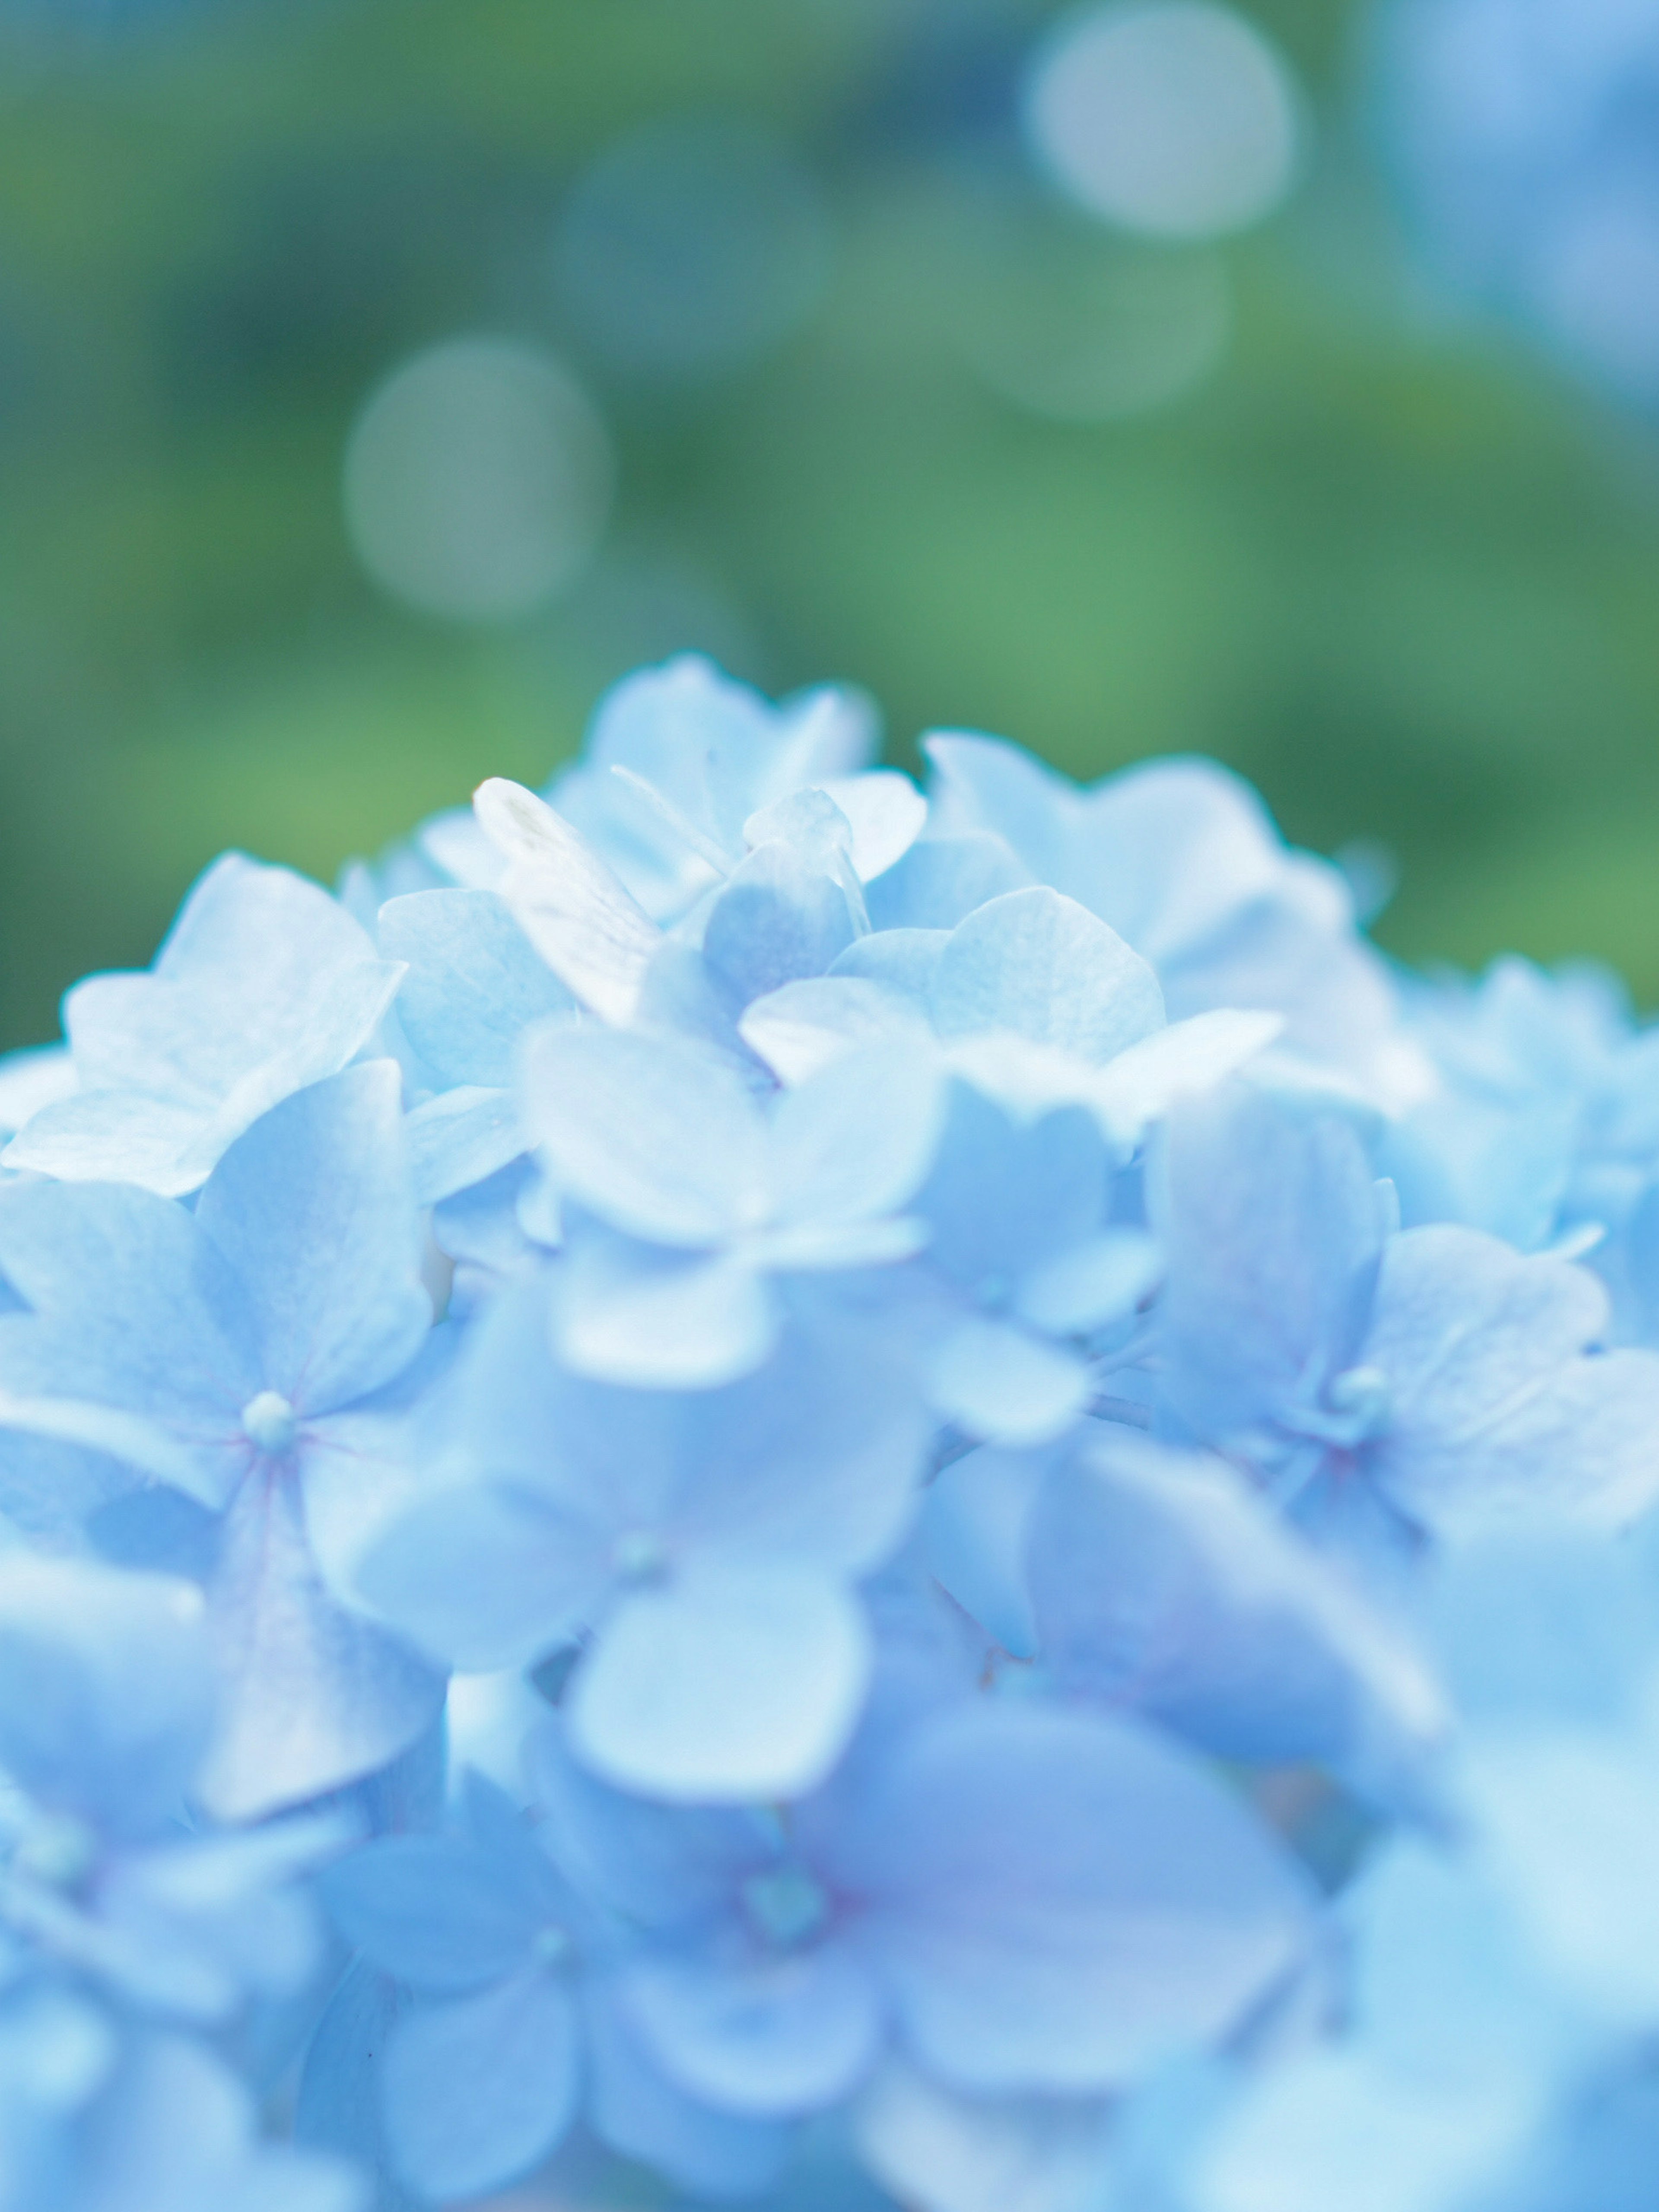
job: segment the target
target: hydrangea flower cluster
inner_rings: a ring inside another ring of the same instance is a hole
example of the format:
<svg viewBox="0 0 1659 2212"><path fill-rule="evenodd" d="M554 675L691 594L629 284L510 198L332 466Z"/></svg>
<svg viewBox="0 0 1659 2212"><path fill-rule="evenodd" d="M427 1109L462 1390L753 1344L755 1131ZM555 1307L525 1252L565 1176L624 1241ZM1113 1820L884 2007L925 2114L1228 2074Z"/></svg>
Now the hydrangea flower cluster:
<svg viewBox="0 0 1659 2212"><path fill-rule="evenodd" d="M1401 975L1365 941L1340 872L1285 845L1249 789L1201 761L1154 762L1079 790L1002 741L932 736L930 789L877 766L868 707L833 690L772 704L690 659L626 680L545 795L498 781L330 893L234 854L207 872L147 973L94 976L68 994L64 1045L0 1066L0 2212L394 2212L481 2203L540 2174L560 2204L760 2203L826 2212L1635 2212L1659 2148L1659 1049L1601 975L1502 963L1478 983Z"/></svg>

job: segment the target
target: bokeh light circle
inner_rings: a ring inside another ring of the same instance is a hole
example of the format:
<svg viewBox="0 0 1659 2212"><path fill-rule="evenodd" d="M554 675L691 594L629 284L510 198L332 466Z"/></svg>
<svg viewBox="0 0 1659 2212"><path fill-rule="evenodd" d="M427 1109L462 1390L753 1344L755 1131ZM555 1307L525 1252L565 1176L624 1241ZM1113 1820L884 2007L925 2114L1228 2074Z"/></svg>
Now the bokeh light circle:
<svg viewBox="0 0 1659 2212"><path fill-rule="evenodd" d="M1109 235L1076 218L1043 222L1026 214L986 227L963 286L957 324L959 351L982 384L1021 410L1065 422L1110 422L1176 403L1206 382L1224 360L1232 329L1231 289L1223 255L1213 247L1164 246Z"/></svg>
<svg viewBox="0 0 1659 2212"><path fill-rule="evenodd" d="M815 309L825 289L830 261L830 226L812 179L786 145L763 129L740 118L692 116L651 123L614 143L576 182L562 213L555 243L556 275L563 307L583 338L616 368L651 377L696 379L736 368L787 338Z"/></svg>
<svg viewBox="0 0 1659 2212"><path fill-rule="evenodd" d="M1118 4L1090 7L1061 20L1036 50L1025 82L1023 106L1026 135L1036 158L1066 193L1091 214L1147 237L1194 241L1226 235L1261 221L1282 202L1296 177L1302 137L1300 99L1288 65L1261 32L1231 9L1203 0L1118 0Z"/></svg>
<svg viewBox="0 0 1659 2212"><path fill-rule="evenodd" d="M364 568L382 588L414 608L459 620L489 623L522 617L558 596L586 568L603 532L611 499L615 468L605 423L573 376L548 352L514 339L479 335L457 337L431 347L403 363L369 396L350 434L344 461L343 496L348 532Z"/></svg>

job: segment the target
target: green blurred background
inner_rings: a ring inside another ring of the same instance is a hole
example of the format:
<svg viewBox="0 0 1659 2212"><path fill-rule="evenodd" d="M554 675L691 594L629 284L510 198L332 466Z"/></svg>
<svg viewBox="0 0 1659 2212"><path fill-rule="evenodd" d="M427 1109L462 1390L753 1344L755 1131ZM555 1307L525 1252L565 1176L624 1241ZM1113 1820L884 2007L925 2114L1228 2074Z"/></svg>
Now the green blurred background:
<svg viewBox="0 0 1659 2212"><path fill-rule="evenodd" d="M1224 250L1232 335L1216 373L1158 407L1077 422L1019 404L996 364L1121 245L1024 178L1007 96L1042 6L832 0L204 0L113 34L13 23L0 52L0 1037L12 1044L52 1035L58 993L88 967L143 963L194 872L229 843L325 877L495 771L538 781L575 744L597 691L633 662L699 644L772 690L846 677L877 695L897 760L927 725L977 726L1019 738L1079 776L1169 749L1212 751L1257 780L1291 836L1322 849L1382 839L1402 872L1379 933L1409 957L1598 952L1659 1000L1659 466L1646 435L1499 342L1441 319L1413 295L1354 119L1355 19L1340 0L1261 0L1249 11L1295 64L1314 118L1308 173L1282 215ZM555 603L510 621L471 624L411 611L365 574L342 520L341 457L366 395L416 349L471 331L545 344L574 371L610 429L616 501L594 561ZM823 289L786 335L720 374L647 375L608 355L560 289L554 241L574 181L619 132L676 115L775 133L821 194L830 257Z"/></svg>

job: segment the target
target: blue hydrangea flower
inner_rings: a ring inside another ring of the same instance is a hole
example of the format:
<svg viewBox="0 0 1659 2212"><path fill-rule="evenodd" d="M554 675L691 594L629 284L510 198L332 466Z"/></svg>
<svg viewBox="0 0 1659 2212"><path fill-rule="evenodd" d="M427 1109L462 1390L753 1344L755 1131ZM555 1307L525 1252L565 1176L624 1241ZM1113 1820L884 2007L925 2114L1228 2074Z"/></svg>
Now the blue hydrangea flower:
<svg viewBox="0 0 1659 2212"><path fill-rule="evenodd" d="M129 1182L170 1196L197 1189L230 1143L280 1099L341 1069L367 1042L394 994L402 970L380 958L364 932L330 896L297 875L228 854L214 864L191 893L149 972L91 976L67 994L63 1015L78 1086L73 1095L40 1107L6 1148L4 1164L58 1177Z"/></svg>
<svg viewBox="0 0 1659 2212"><path fill-rule="evenodd" d="M1413 1527L1447 1534L1501 1514L1568 1508L1609 1524L1632 1520L1659 1493L1659 1467L1650 1446L1659 1413L1659 1358L1644 1351L1603 1351L1609 1311L1604 1290L1587 1270L1548 1255L1522 1256L1495 1237L1455 1225L1426 1226L1389 1236L1391 1190L1377 1185L1352 1121L1313 1098L1270 1095L1240 1085L1181 1109L1172 1122L1160 1174L1158 1218L1168 1273L1159 1317L1165 1407L1182 1429L1249 1466L1285 1497L1308 1490L1341 1513L1380 1505Z"/></svg>
<svg viewBox="0 0 1659 2212"><path fill-rule="evenodd" d="M939 1122L939 1091L930 1067L902 1049L872 1048L845 1059L769 1103L758 1098L730 1065L695 1046L661 1037L555 1025L543 1030L527 1048L523 1114L565 1212L566 1244L553 1307L554 1339L567 1364L608 1380L674 1387L726 1382L761 1365L779 1338L793 1279L902 1261L923 1243L924 1224L904 1212L929 1169Z"/></svg>
<svg viewBox="0 0 1659 2212"><path fill-rule="evenodd" d="M949 1113L938 1159L915 1205L927 1230L926 1267L944 1295L937 1330L923 1370L931 1400L939 1414L967 1435L1017 1443L1038 1443L1066 1431L1090 1404L1106 1377L1104 1361L1090 1357L1090 1343L1113 1324L1129 1324L1158 1272L1155 1247L1142 1230L1108 1224L1109 1171L1115 1164L1094 1117L1081 1107L1064 1107L1019 1121L959 1079L949 1086Z"/></svg>
<svg viewBox="0 0 1659 2212"><path fill-rule="evenodd" d="M1175 1450L1121 1427L1093 1422L1061 1446L1041 1452L975 1451L945 1470L928 1497L927 1549L934 1573L1004 1651L1027 1667L1027 1680L1067 1703L1140 1713L1215 1757L1232 1762L1322 1767L1387 1803L1420 1807L1428 1800L1431 1764L1448 1731L1447 1705L1425 1656L1222 1461Z"/></svg>
<svg viewBox="0 0 1659 2212"><path fill-rule="evenodd" d="M824 1789L782 1810L670 1808L617 1795L583 1775L550 1735L536 1753L535 1784L560 1863L651 1938L616 1968L620 2002L665 2072L690 2094L732 2112L776 2118L830 2106L867 2079L891 2042L940 2082L967 2093L1085 2092L1121 2085L1188 2043L1224 2033L1297 1966L1310 1936L1309 1899L1296 1869L1239 1803L1182 1755L1127 1723L971 1699L872 1730Z"/></svg>
<svg viewBox="0 0 1659 2212"><path fill-rule="evenodd" d="M358 1580L376 1607L435 1653L465 1668L532 1662L585 1634L591 1639L568 1692L573 1736L583 1756L623 1784L685 1795L750 1796L802 1787L824 1771L855 1723L869 1674L871 1639L852 1584L896 1548L912 1512L929 1429L907 1370L864 1330L788 1338L766 1368L738 1383L695 1392L629 1391L574 1375L555 1363L548 1342L546 1286L531 1281L504 1292L478 1325L455 1382L459 1470L394 1519L364 1557Z"/></svg>
<svg viewBox="0 0 1659 2212"><path fill-rule="evenodd" d="M222 1701L204 1796L222 1815L240 1818L327 1790L386 1763L415 1739L437 1711L442 1681L404 1646L334 1596L322 1560L342 1556L406 1463L399 1419L431 1335L432 1307L419 1275L416 1226L401 1147L398 1073L371 1062L295 1094L253 1125L224 1155L192 1212L134 1185L18 1181L0 1192L0 1267L30 1310L0 1316L0 1376L12 1390L85 1401L141 1420L153 1440L140 1464L171 1487L138 1500L109 1539L155 1557L176 1545L179 1512L159 1510L175 1491L195 1504Z"/></svg>
<svg viewBox="0 0 1659 2212"><path fill-rule="evenodd" d="M191 1828L186 1814L210 1741L214 1686L199 1593L186 1583L83 1562L50 1561L14 1553L0 1562L0 2203L14 2212L269 2203L284 2212L341 2212L360 2201L348 2176L335 2168L256 2148L249 2100L193 2033L223 2030L250 2008L292 1998L322 1962L315 1917L295 1883L349 1841L349 1826L319 1817L234 1834Z"/></svg>
<svg viewBox="0 0 1659 2212"><path fill-rule="evenodd" d="M1176 760L1144 763L1081 791L1012 745L987 737L948 733L925 741L938 780L933 805L940 828L999 836L1037 879L1080 902L1115 930L1155 968L1170 1016L1176 1018L1218 1008L1271 1010L1285 1017L1287 1040L1311 1055L1387 1088L1394 1079L1394 994L1378 957L1358 934L1347 884L1331 865L1285 848L1255 793L1213 763Z"/></svg>
<svg viewBox="0 0 1659 2212"><path fill-rule="evenodd" d="M770 2174L785 2145L780 2129L712 2112L676 2090L652 2064L607 1993L607 1975L629 1933L570 1887L509 1797L475 1775L467 1778L454 1826L445 1833L382 1838L328 1871L323 1889L336 1922L368 1963L411 1996L370 2054L378 2078L379 2118L394 2172L423 2199L446 2203L495 2187L544 2162L585 2107L592 2124L622 2151L646 2155L692 2188L744 2187Z"/></svg>

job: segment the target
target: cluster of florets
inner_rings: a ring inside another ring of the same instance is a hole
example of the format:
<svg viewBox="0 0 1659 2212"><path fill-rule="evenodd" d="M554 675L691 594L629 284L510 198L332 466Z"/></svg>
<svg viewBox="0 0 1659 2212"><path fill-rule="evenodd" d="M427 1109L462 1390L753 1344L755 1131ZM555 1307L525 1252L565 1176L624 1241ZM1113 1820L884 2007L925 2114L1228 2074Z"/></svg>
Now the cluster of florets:
<svg viewBox="0 0 1659 2212"><path fill-rule="evenodd" d="M1646 1528L1659 1471L1659 1054L1602 978L1503 964L1478 986L1397 976L1361 936L1345 878L1284 844L1248 789L1201 762L1156 762L1080 791L1000 740L932 737L930 789L878 767L862 702L823 691L775 708L690 659L625 682L545 797L498 781L340 890L230 854L197 884L150 972L94 976L68 995L65 1044L0 1070L0 2212L308 2212L469 2203L546 2167L561 2203L724 2200L963 2212L1493 2212L1645 2203L1659 2118L1659 1570Z"/></svg>

